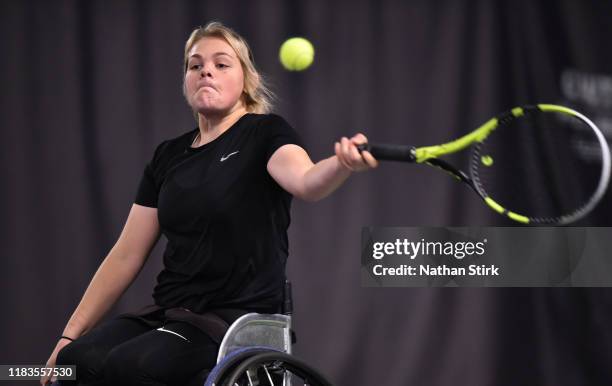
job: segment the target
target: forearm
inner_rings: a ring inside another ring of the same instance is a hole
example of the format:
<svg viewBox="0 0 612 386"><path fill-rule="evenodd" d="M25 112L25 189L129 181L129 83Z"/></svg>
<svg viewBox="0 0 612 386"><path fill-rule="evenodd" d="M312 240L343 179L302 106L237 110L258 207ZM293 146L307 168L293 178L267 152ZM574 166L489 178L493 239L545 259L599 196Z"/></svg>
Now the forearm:
<svg viewBox="0 0 612 386"><path fill-rule="evenodd" d="M307 201L316 201L326 197L340 187L352 172L343 166L336 155L322 160L312 166L305 174L303 180L303 189L301 194L301 198Z"/></svg>
<svg viewBox="0 0 612 386"><path fill-rule="evenodd" d="M276 150L269 160L267 166L267 170L275 181L284 189L296 197L308 201L317 201L327 196L340 187L353 171L358 172L368 170L377 166L377 162L368 151L358 151L356 144L367 143L367 138L360 133L349 140L345 137L334 145L335 155L313 164L309 156L302 147L291 144L285 145Z"/></svg>
<svg viewBox="0 0 612 386"><path fill-rule="evenodd" d="M112 307L132 282L142 267L142 265L133 260L122 257L111 251L100 266L90 283L83 296L79 304L67 324L62 334L72 338L77 338L93 328Z"/></svg>

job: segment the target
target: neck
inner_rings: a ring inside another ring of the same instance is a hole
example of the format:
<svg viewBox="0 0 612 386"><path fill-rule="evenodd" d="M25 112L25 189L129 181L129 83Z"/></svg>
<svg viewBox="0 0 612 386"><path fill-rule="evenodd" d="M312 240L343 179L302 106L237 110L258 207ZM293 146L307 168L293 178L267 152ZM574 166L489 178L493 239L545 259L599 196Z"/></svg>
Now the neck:
<svg viewBox="0 0 612 386"><path fill-rule="evenodd" d="M216 115L210 114L204 115L198 112L199 135L194 144L197 147L210 142L225 132L245 114L248 112L246 110L242 105L225 114Z"/></svg>

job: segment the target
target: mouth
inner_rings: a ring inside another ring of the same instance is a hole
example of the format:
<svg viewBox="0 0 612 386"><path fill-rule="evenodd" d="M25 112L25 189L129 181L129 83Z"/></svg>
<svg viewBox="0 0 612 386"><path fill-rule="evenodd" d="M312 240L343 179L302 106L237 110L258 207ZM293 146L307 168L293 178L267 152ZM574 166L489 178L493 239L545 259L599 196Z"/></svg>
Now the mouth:
<svg viewBox="0 0 612 386"><path fill-rule="evenodd" d="M198 90L211 90L216 91L216 88L214 86L207 84L203 84L205 85L200 85L198 88Z"/></svg>

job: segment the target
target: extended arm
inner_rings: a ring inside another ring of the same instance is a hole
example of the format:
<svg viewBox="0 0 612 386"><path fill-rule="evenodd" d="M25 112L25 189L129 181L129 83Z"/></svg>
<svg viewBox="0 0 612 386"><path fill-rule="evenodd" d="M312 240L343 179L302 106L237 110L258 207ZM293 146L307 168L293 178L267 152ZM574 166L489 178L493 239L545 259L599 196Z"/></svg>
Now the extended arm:
<svg viewBox="0 0 612 386"><path fill-rule="evenodd" d="M327 196L340 187L353 171L361 171L376 167L378 163L369 152L365 151L360 154L355 145L367 143L367 139L363 134L358 134L351 139L343 138L335 144L335 155L320 161L314 164L304 149L296 145L285 145L279 148L270 158L267 167L270 174L280 186L296 197L309 201L317 201Z"/></svg>

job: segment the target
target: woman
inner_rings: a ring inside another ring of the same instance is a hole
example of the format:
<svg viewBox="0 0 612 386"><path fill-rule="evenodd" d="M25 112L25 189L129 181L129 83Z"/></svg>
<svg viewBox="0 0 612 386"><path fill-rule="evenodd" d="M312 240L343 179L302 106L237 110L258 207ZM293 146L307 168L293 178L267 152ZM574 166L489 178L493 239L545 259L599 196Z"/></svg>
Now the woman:
<svg viewBox="0 0 612 386"><path fill-rule="evenodd" d="M279 116L270 114L270 95L255 68L245 39L216 21L194 31L186 43L184 62L184 96L197 117L198 128L160 144L146 168L134 203L120 237L96 273L47 362L47 366L76 365L78 384L140 385L185 384L201 370L214 367L220 338L229 324L247 312L276 313L279 309L284 281L290 204L293 196L309 201L319 200L333 192L354 172L377 167L377 161L367 152L359 153L355 145L367 142L362 134L335 143L335 155L313 165L294 130ZM161 233L168 239L163 267L153 294L155 304L134 313L124 314L93 328L135 278Z"/></svg>

